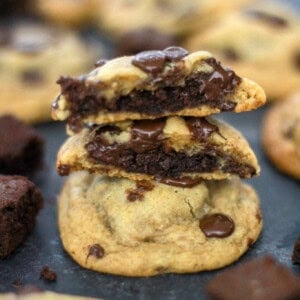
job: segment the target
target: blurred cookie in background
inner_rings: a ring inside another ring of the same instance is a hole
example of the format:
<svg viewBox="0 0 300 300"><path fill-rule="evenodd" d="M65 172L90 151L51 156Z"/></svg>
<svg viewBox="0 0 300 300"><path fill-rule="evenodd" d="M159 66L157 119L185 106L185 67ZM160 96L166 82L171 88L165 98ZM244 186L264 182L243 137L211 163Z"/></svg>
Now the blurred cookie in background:
<svg viewBox="0 0 300 300"><path fill-rule="evenodd" d="M31 0L35 2L33 2L34 9L36 13L55 23L68 26L82 26L88 23L93 22L94 16L95 8L97 8L100 0L44 0Z"/></svg>
<svg viewBox="0 0 300 300"><path fill-rule="evenodd" d="M173 36L169 34L163 33L153 28L147 27L139 29L130 31L120 36L117 41L115 46L116 50L115 52L115 56L129 55L133 55L143 51L152 50L156 49L157 50L162 50L166 48L177 44L177 39Z"/></svg>
<svg viewBox="0 0 300 300"><path fill-rule="evenodd" d="M96 20L104 30L116 37L121 35L130 31L136 30L142 27L152 28L160 32L177 36L186 34L208 24L217 17L225 12L254 1L255 0L233 0L229 1L209 0L145 0L141 1L137 0L102 0L97 11L98 15Z"/></svg>
<svg viewBox="0 0 300 300"><path fill-rule="evenodd" d="M300 179L300 92L297 92L296 94L284 101L275 104L266 114L263 121L262 134L262 142L265 152L273 164L281 171L295 178Z"/></svg>
<svg viewBox="0 0 300 300"><path fill-rule="evenodd" d="M297 19L290 10L278 4L271 4L270 3L243 10L239 12L226 15L218 22L203 33L197 34L191 37L186 41L185 46L188 50L205 49L211 52L225 63L242 75L253 79L259 83L265 90L269 100L277 100L287 96L298 88L300 84L300 27Z"/></svg>
<svg viewBox="0 0 300 300"><path fill-rule="evenodd" d="M96 59L92 49L89 49L79 37L73 33L38 23L29 21L24 21L13 24L9 23L0 27L0 80L1 84L0 91L0 115L9 113L14 115L27 122L38 122L50 120L50 109L51 103L58 93L59 89L55 82L61 74L78 74L89 69L93 64Z"/></svg>

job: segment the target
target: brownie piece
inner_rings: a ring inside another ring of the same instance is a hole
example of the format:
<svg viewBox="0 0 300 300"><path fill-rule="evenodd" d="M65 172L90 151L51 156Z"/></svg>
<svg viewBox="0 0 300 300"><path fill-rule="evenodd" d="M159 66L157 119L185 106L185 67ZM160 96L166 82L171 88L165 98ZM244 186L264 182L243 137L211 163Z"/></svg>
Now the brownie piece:
<svg viewBox="0 0 300 300"><path fill-rule="evenodd" d="M44 150L44 142L41 136L36 131L34 128L27 125L21 121L10 115L0 116L0 173L5 174L9 174L28 175L32 174L41 166Z"/></svg>
<svg viewBox="0 0 300 300"><path fill-rule="evenodd" d="M35 218L43 203L43 198L38 188L30 181L26 177L20 176L10 176L0 175L0 259L7 257L10 254L21 244L32 230L35 222Z"/></svg>
<svg viewBox="0 0 300 300"><path fill-rule="evenodd" d="M292 257L292 260L294 264L300 264L300 236L299 239L295 241Z"/></svg>
<svg viewBox="0 0 300 300"><path fill-rule="evenodd" d="M270 256L264 256L247 262L236 267L225 271L219 274L209 282L206 289L209 299L219 300L228 299L233 300L237 299L250 300L284 300L300 299L300 278L297 277L284 266L279 263L273 258Z"/></svg>

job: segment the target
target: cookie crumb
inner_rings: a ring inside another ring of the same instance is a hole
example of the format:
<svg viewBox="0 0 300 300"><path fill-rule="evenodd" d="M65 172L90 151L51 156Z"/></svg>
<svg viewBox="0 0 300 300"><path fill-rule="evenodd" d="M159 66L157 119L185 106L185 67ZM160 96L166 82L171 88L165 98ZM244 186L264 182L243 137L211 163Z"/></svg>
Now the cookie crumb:
<svg viewBox="0 0 300 300"><path fill-rule="evenodd" d="M57 275L55 271L51 270L48 266L44 266L40 273L40 279L43 279L50 282L56 282L57 279Z"/></svg>

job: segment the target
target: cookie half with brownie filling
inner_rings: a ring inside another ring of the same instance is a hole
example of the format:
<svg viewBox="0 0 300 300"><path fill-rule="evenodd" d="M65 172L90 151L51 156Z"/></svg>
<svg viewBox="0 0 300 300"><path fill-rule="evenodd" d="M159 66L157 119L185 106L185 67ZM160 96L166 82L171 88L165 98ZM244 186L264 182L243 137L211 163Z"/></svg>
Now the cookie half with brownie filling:
<svg viewBox="0 0 300 300"><path fill-rule="evenodd" d="M77 77L61 77L58 81L61 87L61 93L54 102L52 106L52 115L55 120L68 120L69 128L74 132L80 132L83 123L91 123L101 124L109 122L138 119L153 119L170 115L193 116L204 116L225 111L241 112L254 109L264 104L266 99L264 92L261 87L252 81L238 76L231 70L222 66L210 53L203 51L188 53L185 49L177 47L170 47L160 51L149 51L141 52L133 56L120 57L106 62L102 61L98 63L98 67L88 74Z"/></svg>
<svg viewBox="0 0 300 300"><path fill-rule="evenodd" d="M177 181L180 186L183 181L200 178L211 179L222 179L234 175L244 178L249 178L259 173L259 167L255 156L248 143L240 133L225 123L209 117L205 118L189 117L169 117L153 120L139 120L119 122L107 125L85 128L79 133L69 138L61 148L58 154L57 165L58 172L62 175L68 175L71 171L87 170L91 173L102 173L112 176L126 177L134 180L153 179L163 182Z"/></svg>

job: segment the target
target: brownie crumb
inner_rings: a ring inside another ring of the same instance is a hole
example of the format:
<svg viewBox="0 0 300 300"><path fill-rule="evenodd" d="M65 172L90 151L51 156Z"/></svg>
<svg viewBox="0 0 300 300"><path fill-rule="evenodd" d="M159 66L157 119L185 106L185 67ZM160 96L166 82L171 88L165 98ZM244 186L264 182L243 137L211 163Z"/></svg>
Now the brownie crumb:
<svg viewBox="0 0 300 300"><path fill-rule="evenodd" d="M208 284L206 288L206 291L210 299L235 300L246 300L287 299L300 299L300 278L296 276L286 267L278 262L272 257L267 255L267 256L257 258L233 268L228 269L216 275Z"/></svg>
<svg viewBox="0 0 300 300"><path fill-rule="evenodd" d="M23 287L23 284L20 279L16 279L11 283L12 287L13 287L17 289L19 289Z"/></svg>
<svg viewBox="0 0 300 300"><path fill-rule="evenodd" d="M300 238L295 242L292 256L292 260L294 264L300 264Z"/></svg>
<svg viewBox="0 0 300 300"><path fill-rule="evenodd" d="M57 279L57 275L55 271L51 270L48 266L44 266L40 273L40 279L43 279L50 282L56 282Z"/></svg>

